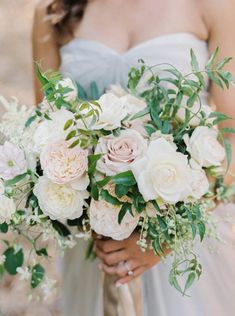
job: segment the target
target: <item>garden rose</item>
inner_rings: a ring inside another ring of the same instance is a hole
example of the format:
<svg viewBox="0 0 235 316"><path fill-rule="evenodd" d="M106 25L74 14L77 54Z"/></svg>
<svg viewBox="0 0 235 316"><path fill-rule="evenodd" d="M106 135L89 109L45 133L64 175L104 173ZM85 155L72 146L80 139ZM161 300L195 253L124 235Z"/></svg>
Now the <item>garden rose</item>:
<svg viewBox="0 0 235 316"><path fill-rule="evenodd" d="M89 210L90 222L91 227L96 233L104 236L109 237L115 240L122 240L128 238L137 226L139 221L140 215L138 214L134 214L134 218L128 211L125 215L120 225L118 222L118 215L120 210L120 206L115 205L108 203L104 200L96 201L92 199ZM115 196L114 184L109 184L104 188L108 190L111 195ZM122 197L120 200L123 202L129 202L129 199L126 197Z"/></svg>
<svg viewBox="0 0 235 316"><path fill-rule="evenodd" d="M62 140L48 145L43 149L40 156L41 166L45 174L51 181L55 183L60 184L70 183L76 181L77 185L79 182L80 188L78 188L82 190L86 189L89 183L89 179L86 173L88 166L88 151L80 148L80 145L73 148L69 148L70 143Z"/></svg>
<svg viewBox="0 0 235 316"><path fill-rule="evenodd" d="M9 142L5 142L4 145L0 146L0 178L5 179L3 180L8 180L12 179L18 175L25 173L27 170L27 162L25 158L24 152L18 147L15 145Z"/></svg>
<svg viewBox="0 0 235 316"><path fill-rule="evenodd" d="M101 172L107 175L114 175L117 173L124 172L130 169L130 165L135 161L142 157L147 147L147 142L138 132L134 130L129 129L121 131L120 136L116 137L113 135L109 135L99 139L99 142L96 148L95 153L103 153L103 155L97 164L97 169Z"/></svg>
<svg viewBox="0 0 235 316"><path fill-rule="evenodd" d="M35 149L37 153L40 153L43 148L48 144L54 142L58 140L65 139L67 134L69 133L70 129L65 130L64 132L64 126L67 121L74 118L73 113L67 110L63 109L62 109L55 112L50 113L50 116L51 120L46 120L41 122L37 128L33 136L33 140L35 145Z"/></svg>
<svg viewBox="0 0 235 316"><path fill-rule="evenodd" d="M88 198L88 194L86 190L80 191L75 189L69 184L60 185L54 183L45 176L41 176L38 181L34 188L33 192L38 199L39 205L45 215L49 216L53 220L62 220L79 218L83 212L83 206L85 203L84 199Z"/></svg>
<svg viewBox="0 0 235 316"><path fill-rule="evenodd" d="M70 102L76 100L78 93L77 89L73 81L69 78L64 78L57 83L56 88L57 90L61 88L68 88L72 90L65 93L66 94L61 94L62 97L63 95L64 100L68 102ZM59 92L58 95L60 95L60 94Z"/></svg>
<svg viewBox="0 0 235 316"><path fill-rule="evenodd" d="M0 195L3 195L5 191L5 187L3 182L0 178Z"/></svg>
<svg viewBox="0 0 235 316"><path fill-rule="evenodd" d="M5 222L9 222L12 216L16 211L16 207L14 201L11 199L3 195L0 195L0 224L1 224Z"/></svg>
<svg viewBox="0 0 235 316"><path fill-rule="evenodd" d="M220 166L225 157L225 150L223 146L219 142L217 139L218 137L218 131L214 128L210 128L206 126L200 126L196 127L190 138L186 133L184 139L188 151L193 159L199 163L201 167Z"/></svg>
<svg viewBox="0 0 235 316"><path fill-rule="evenodd" d="M197 164L194 160L191 159L190 162L192 176L191 189L192 189L191 196L196 199L199 199L208 192L209 188L209 181L205 172L201 167L201 166Z"/></svg>
<svg viewBox="0 0 235 316"><path fill-rule="evenodd" d="M153 200L160 198L165 202L172 204L182 201L189 196L191 189L191 171L188 162L187 156L176 151L172 145L163 138L158 139L150 142L149 146L145 153L144 157L136 161L131 165L131 169L137 181L139 190L143 197L146 201Z"/></svg>
<svg viewBox="0 0 235 316"><path fill-rule="evenodd" d="M130 94L128 94L122 97L121 98L121 99L124 104L128 114L132 116L141 111L145 109L147 106L145 101Z"/></svg>
<svg viewBox="0 0 235 316"><path fill-rule="evenodd" d="M121 127L121 121L126 117L127 113L123 101L112 93L107 93L103 95L102 95L100 99L97 101L99 104L101 108L101 112L98 121L93 127L95 129L101 129L110 130L115 129L119 127Z"/></svg>

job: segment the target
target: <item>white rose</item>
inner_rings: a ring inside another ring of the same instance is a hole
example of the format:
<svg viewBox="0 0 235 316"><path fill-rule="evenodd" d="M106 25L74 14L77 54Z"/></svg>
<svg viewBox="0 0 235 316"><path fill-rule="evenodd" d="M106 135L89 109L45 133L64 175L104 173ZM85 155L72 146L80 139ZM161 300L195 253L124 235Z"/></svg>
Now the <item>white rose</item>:
<svg viewBox="0 0 235 316"><path fill-rule="evenodd" d="M33 136L33 139L35 147L35 152L40 153L43 148L50 143L54 142L58 140L62 140L65 139L67 134L69 133L69 129L65 131L64 130L64 126L67 121L74 118L73 113L69 112L68 110L62 109L55 112L50 113L50 116L51 120L46 120L41 122L37 128Z"/></svg>
<svg viewBox="0 0 235 316"><path fill-rule="evenodd" d="M5 222L9 222L12 216L16 211L16 207L14 201L11 199L3 195L0 195L0 224L1 224Z"/></svg>
<svg viewBox="0 0 235 316"><path fill-rule="evenodd" d="M65 78L61 80L57 83L57 84L55 88L58 90L59 89L64 88L68 88L72 91L69 91L62 95L65 101L70 102L76 100L78 93L77 89L73 81L69 78ZM60 95L60 93L57 94Z"/></svg>
<svg viewBox="0 0 235 316"><path fill-rule="evenodd" d="M212 123L214 118L208 119L209 115L213 112L210 106L202 104L202 105L197 101L196 100L192 106L193 107L188 107L186 103L179 108L176 114L176 116L180 121L184 122L186 117L186 110L187 108L190 112L190 118L189 125L192 126L198 126L202 118L201 112L204 112L204 114L207 119L208 123Z"/></svg>
<svg viewBox="0 0 235 316"><path fill-rule="evenodd" d="M121 224L118 224L118 215L120 210L120 206L116 206L109 203L103 200L96 201L92 199L90 206L89 215L90 213L90 223L91 227L96 233L104 236L109 237L115 240L122 240L128 238L137 226L139 221L139 214L134 217L128 212L127 212L122 221Z"/></svg>
<svg viewBox="0 0 235 316"><path fill-rule="evenodd" d="M123 102L127 111L128 114L132 116L141 111L144 110L147 106L145 101L130 94L128 94L120 98Z"/></svg>
<svg viewBox="0 0 235 316"><path fill-rule="evenodd" d="M174 138L172 134L164 134L160 131L157 131L153 133L152 134L150 138L151 141L156 140L160 138L166 139L165 140L169 143L170 143L175 150L177 150L177 147L175 143L174 142Z"/></svg>
<svg viewBox="0 0 235 316"><path fill-rule="evenodd" d="M39 205L43 212L45 214L54 220L58 220L73 219L78 218L82 215L83 211L83 207L85 203L84 199L88 197L87 191L79 191L75 189L69 184L59 185L51 182L47 177L43 176L39 178L38 182L35 186L33 191L35 195L38 199Z"/></svg>
<svg viewBox="0 0 235 316"><path fill-rule="evenodd" d="M191 189L192 189L191 196L196 199L199 199L208 192L209 188L209 182L207 176L205 172L201 167L201 166L196 163L192 158L190 161L190 163L192 176Z"/></svg>
<svg viewBox="0 0 235 316"><path fill-rule="evenodd" d="M116 137L112 135L107 136L99 139L99 142L96 148L95 153L103 153L103 155L97 163L97 170L109 176L113 175L130 170L130 165L135 161L143 156L145 151L147 148L147 141L137 131L129 129L121 131L120 136Z"/></svg>
<svg viewBox="0 0 235 316"><path fill-rule="evenodd" d="M99 104L101 108L101 112L98 121L93 127L93 129L98 129L112 130L121 127L121 121L126 117L127 113L123 101L112 93L107 93L103 95L102 95L100 99L97 101Z"/></svg>
<svg viewBox="0 0 235 316"><path fill-rule="evenodd" d="M218 137L218 132L216 129L205 126L200 126L195 128L190 138L189 138L188 134L185 134L184 139L188 151L193 159L199 163L201 167L220 166L225 157L225 150L223 146L219 142L217 139Z"/></svg>
<svg viewBox="0 0 235 316"><path fill-rule="evenodd" d="M137 181L139 190L145 200L145 201L154 200L161 197L164 202L172 204L182 201L189 196L191 189L191 171L188 162L187 156L180 153L175 150L172 145L162 138L161 138L151 142L143 158L138 160L131 165L131 169Z"/></svg>

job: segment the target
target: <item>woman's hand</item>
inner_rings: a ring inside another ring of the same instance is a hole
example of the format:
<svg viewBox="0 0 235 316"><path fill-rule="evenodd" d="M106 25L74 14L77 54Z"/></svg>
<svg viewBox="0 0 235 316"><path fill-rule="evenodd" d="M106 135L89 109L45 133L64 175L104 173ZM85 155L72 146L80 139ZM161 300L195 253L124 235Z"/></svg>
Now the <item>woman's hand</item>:
<svg viewBox="0 0 235 316"><path fill-rule="evenodd" d="M152 267L157 264L160 260L159 256L156 256L153 251L149 249L143 252L137 244L139 237L139 233L133 233L128 239L121 241L108 240L104 240L96 238L95 243L95 249L97 257L102 261L101 268L105 273L112 275L116 275L117 277L116 285L117 287L129 282L133 279L139 276Z"/></svg>

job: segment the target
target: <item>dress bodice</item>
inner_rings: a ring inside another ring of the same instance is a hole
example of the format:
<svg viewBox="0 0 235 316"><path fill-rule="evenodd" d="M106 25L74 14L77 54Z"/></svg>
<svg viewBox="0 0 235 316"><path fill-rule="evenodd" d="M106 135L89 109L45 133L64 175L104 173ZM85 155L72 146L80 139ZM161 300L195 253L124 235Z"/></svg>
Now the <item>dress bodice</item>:
<svg viewBox="0 0 235 316"><path fill-rule="evenodd" d="M92 81L96 82L101 93L111 84L120 84L126 86L128 77L127 76L131 67L138 66L138 60L141 58L150 66L161 63L169 63L173 65L178 69L184 73L188 73L191 71L190 58L190 48L193 49L199 61L199 66L203 69L208 59L208 50L207 43L190 33L176 33L158 37L148 40L133 47L124 53L119 53L105 45L96 41L84 39L78 37L74 39L60 49L61 59L61 72L65 75L69 76L80 83L87 90Z"/></svg>

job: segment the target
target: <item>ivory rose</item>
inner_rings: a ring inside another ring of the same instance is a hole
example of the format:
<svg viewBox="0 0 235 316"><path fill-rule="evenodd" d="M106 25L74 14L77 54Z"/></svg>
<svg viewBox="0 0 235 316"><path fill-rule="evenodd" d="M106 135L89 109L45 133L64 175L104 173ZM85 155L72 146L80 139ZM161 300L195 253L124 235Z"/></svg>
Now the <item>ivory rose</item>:
<svg viewBox="0 0 235 316"><path fill-rule="evenodd" d="M80 191L75 189L69 184L60 185L54 183L45 176L41 176L43 177L39 177L38 181L34 188L33 192L38 199L39 205L45 215L49 216L53 220L62 220L79 218L83 212L83 207L85 203L84 199L88 197L88 192L84 190Z"/></svg>
<svg viewBox="0 0 235 316"><path fill-rule="evenodd" d="M36 153L40 153L43 148L48 144L54 142L58 140L65 139L67 134L69 133L70 129L65 130L64 132L64 126L67 121L71 119L75 119L73 113L65 109L62 109L55 112L50 113L50 116L51 120L46 120L41 122L37 128L33 136L34 145Z"/></svg>
<svg viewBox="0 0 235 316"><path fill-rule="evenodd" d="M3 195L0 195L0 224L1 224L5 222L9 222L12 216L16 211L16 207L14 201L11 199Z"/></svg>
<svg viewBox="0 0 235 316"><path fill-rule="evenodd" d="M188 151L193 159L198 162L200 166L205 167L216 166L220 166L225 157L225 150L223 146L219 142L217 139L218 137L218 130L204 126L196 127L190 138L186 133L184 139Z"/></svg>
<svg viewBox="0 0 235 316"><path fill-rule="evenodd" d="M3 180L8 180L12 179L18 175L25 173L27 170L27 161L26 161L24 153L20 148L13 144L9 142L5 142L4 145L0 145L0 178L5 179Z"/></svg>
<svg viewBox="0 0 235 316"><path fill-rule="evenodd" d="M131 169L137 181L139 190L145 200L145 201L154 200L160 197L165 202L172 204L182 201L189 196L191 189L191 171L188 162L187 156L184 155L176 151L172 145L163 138L158 139L150 142L149 146L145 153L144 157L136 161L131 165Z"/></svg>
<svg viewBox="0 0 235 316"><path fill-rule="evenodd" d="M191 185L192 192L191 193L191 197L196 198L194 199L199 199L208 192L209 188L209 181L205 172L201 167L201 166L196 163L192 158L190 161L190 162L192 178Z"/></svg>
<svg viewBox="0 0 235 316"><path fill-rule="evenodd" d="M86 173L88 166L88 151L80 148L80 145L73 148L69 148L70 143L62 140L47 145L42 151L40 156L41 166L43 170L45 175L53 182L58 184L62 184L74 182L81 187L78 189L86 189L89 183L89 179Z"/></svg>
<svg viewBox="0 0 235 316"><path fill-rule="evenodd" d="M103 155L97 164L97 169L101 172L109 176L130 170L130 165L135 161L142 157L147 147L147 142L138 132L134 130L129 129L121 131L120 136L116 137L114 135L110 135L100 138L99 142L96 148L95 153L103 153Z"/></svg>
<svg viewBox="0 0 235 316"><path fill-rule="evenodd" d="M102 95L100 99L97 101L99 104L101 108L101 110L99 118L95 125L94 124L93 129L95 129L100 130L98 129L112 130L121 127L121 121L126 117L127 113L123 101L118 97L111 93L107 93L103 95Z"/></svg>

